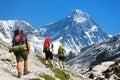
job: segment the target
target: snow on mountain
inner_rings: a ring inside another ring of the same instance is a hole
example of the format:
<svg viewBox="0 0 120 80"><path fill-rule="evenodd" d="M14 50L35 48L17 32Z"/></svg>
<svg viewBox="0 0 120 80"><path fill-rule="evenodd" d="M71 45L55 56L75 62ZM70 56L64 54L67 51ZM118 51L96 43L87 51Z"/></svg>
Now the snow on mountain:
<svg viewBox="0 0 120 80"><path fill-rule="evenodd" d="M45 37L51 37L53 41L54 44L57 44L55 43L59 38L59 42L66 48L68 52L71 51L79 53L81 48L82 48L89 45L95 44L99 42L101 42L109 38L108 34L107 34L100 28L99 27L94 21L88 14L83 12L79 10L74 10L71 15L61 20L51 24L41 27L39 31L40 35L40 36ZM60 45L55 46L57 47Z"/></svg>
<svg viewBox="0 0 120 80"><path fill-rule="evenodd" d="M39 34L38 30L34 29L29 23L23 20L10 20L6 21L4 20L0 20L0 38L2 38L5 42L10 43L11 43L13 36L14 30L18 28L21 28L27 35L28 39L31 43L31 50L34 51L41 52L41 48L40 44L44 42L43 41L39 39Z"/></svg>
<svg viewBox="0 0 120 80"><path fill-rule="evenodd" d="M99 64L103 62L116 60L119 59L120 59L119 56L120 58L120 33L107 40L105 40L105 41L95 45L95 44L84 48L82 49L81 50L81 54L77 56L77 57L73 59L68 62L69 66L75 70L79 71L78 72L82 70L86 70L84 69L91 67L89 66L94 66Z"/></svg>

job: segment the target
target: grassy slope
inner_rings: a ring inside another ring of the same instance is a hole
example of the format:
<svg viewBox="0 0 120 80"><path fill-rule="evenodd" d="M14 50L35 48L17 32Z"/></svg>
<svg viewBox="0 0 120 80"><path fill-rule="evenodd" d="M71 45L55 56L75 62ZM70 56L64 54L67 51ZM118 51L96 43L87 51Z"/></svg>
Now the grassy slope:
<svg viewBox="0 0 120 80"><path fill-rule="evenodd" d="M51 68L51 70L55 75L55 76L61 80L69 80L70 78L69 74L67 74L62 70L58 68ZM36 56L45 66L45 59L41 56L37 54ZM48 78L51 77L47 75L43 77L48 77ZM46 79L46 80L47 80L48 79ZM52 79L51 78L51 80L52 80ZM44 78L44 79L45 79L45 78Z"/></svg>

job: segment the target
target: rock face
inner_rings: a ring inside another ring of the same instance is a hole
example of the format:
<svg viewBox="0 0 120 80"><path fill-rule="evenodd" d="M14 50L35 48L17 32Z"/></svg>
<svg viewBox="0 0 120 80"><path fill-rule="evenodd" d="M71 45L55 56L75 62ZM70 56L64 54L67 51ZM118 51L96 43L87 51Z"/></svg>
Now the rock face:
<svg viewBox="0 0 120 80"><path fill-rule="evenodd" d="M85 75L94 80L120 80L120 60L116 60L114 61L113 61L109 62L111 61L104 62L100 64L93 67L92 70L84 72L84 76Z"/></svg>
<svg viewBox="0 0 120 80"><path fill-rule="evenodd" d="M120 60L116 60L115 63L109 66L108 69L102 72L106 79L107 78L111 78L109 77L113 76L115 80L119 80L120 78Z"/></svg>
<svg viewBox="0 0 120 80"><path fill-rule="evenodd" d="M0 60L5 61L7 61L12 62L14 59L13 55L14 57L13 53L9 54L7 46L9 45L6 43L0 38Z"/></svg>
<svg viewBox="0 0 120 80"><path fill-rule="evenodd" d="M100 28L99 27L95 21L87 14L79 10L74 10L71 15L63 19L51 24L41 27L39 31L40 32L40 36L47 37L51 37L53 41L58 40L60 40L58 41L64 45L64 47L65 47L69 50L77 52L80 52L80 49L86 46L94 44L105 40L109 38L108 34L107 34Z"/></svg>
<svg viewBox="0 0 120 80"><path fill-rule="evenodd" d="M118 34L107 40L103 42L96 45L89 46L85 48L84 47L81 51L81 55L80 55L68 62L68 63L70 66L72 68L79 72L80 72L85 75L92 79L93 80L119 80L120 78L120 57L119 59L120 55L120 33L118 33Z"/></svg>
<svg viewBox="0 0 120 80"><path fill-rule="evenodd" d="M120 55L120 34L116 34L118 35L114 36L111 38L103 42L96 45L94 45L84 48L81 50L81 54L79 55L75 58L68 62L69 65L74 69L79 71L80 70L85 69L83 68L88 68L90 66L94 66L99 64L103 62L110 61L114 60L119 59Z"/></svg>

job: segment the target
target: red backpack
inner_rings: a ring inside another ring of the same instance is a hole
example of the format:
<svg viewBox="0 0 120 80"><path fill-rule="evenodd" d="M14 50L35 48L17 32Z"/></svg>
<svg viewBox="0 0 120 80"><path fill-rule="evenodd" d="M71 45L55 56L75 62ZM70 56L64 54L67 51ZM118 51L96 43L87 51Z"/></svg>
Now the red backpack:
<svg viewBox="0 0 120 80"><path fill-rule="evenodd" d="M44 49L47 49L45 50L50 49L51 38L46 38L44 42Z"/></svg>
<svg viewBox="0 0 120 80"><path fill-rule="evenodd" d="M23 31L19 29L17 30L16 31L13 41L14 44L23 44L27 42L27 38L26 35L22 32Z"/></svg>

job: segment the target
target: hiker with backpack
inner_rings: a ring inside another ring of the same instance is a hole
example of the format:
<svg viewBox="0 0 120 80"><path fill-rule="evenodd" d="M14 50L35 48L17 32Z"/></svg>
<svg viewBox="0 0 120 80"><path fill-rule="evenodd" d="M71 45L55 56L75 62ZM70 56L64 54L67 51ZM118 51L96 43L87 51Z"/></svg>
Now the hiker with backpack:
<svg viewBox="0 0 120 80"><path fill-rule="evenodd" d="M53 50L54 52L53 47L54 47L52 43L51 38L46 38L44 42L44 47L43 51L45 54L46 66L47 69L49 67L49 64L51 68L53 68ZM50 65L48 62L48 60L50 60Z"/></svg>
<svg viewBox="0 0 120 80"><path fill-rule="evenodd" d="M23 33L23 31L19 28L20 29L16 29L14 32L14 36L12 41L14 49L13 48L14 52L13 50L15 56L16 56L17 65L18 77L19 78L21 78L22 70L22 61L24 61L24 75L26 75L31 71L28 71L28 55L30 51L30 43L27 39L27 37L25 33ZM23 45L25 45L24 48L24 49L21 47L19 47Z"/></svg>
<svg viewBox="0 0 120 80"><path fill-rule="evenodd" d="M65 56L66 52L64 48L63 49L63 45L59 45L58 51L58 55L60 68L65 68Z"/></svg>

